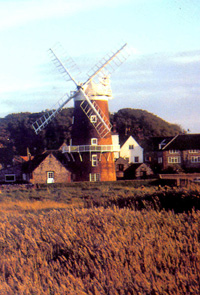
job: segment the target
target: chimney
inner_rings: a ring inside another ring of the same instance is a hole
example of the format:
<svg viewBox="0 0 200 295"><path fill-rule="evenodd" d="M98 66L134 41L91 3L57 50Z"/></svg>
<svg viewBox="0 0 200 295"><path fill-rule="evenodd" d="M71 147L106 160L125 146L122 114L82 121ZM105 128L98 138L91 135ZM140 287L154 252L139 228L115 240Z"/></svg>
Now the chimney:
<svg viewBox="0 0 200 295"><path fill-rule="evenodd" d="M27 159L28 161L31 160L31 154L29 148L27 146Z"/></svg>

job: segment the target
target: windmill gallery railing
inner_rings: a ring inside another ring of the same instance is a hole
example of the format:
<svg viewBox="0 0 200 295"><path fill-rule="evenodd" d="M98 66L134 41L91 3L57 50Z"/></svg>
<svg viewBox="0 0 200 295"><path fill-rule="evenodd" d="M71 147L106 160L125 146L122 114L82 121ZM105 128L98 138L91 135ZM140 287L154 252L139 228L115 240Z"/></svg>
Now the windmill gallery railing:
<svg viewBox="0 0 200 295"><path fill-rule="evenodd" d="M62 152L65 153L72 153L93 152L119 152L120 150L120 145L81 145L77 146L65 146L62 148Z"/></svg>

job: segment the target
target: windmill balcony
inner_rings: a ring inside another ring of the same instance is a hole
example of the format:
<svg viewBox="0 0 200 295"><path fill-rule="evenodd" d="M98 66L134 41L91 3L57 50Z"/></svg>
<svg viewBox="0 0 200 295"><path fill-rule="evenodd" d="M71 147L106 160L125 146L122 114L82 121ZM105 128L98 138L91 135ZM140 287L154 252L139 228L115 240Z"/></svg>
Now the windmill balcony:
<svg viewBox="0 0 200 295"><path fill-rule="evenodd" d="M62 148L62 152L65 153L72 153L93 152L119 152L120 150L120 145L81 145L77 146L65 146Z"/></svg>

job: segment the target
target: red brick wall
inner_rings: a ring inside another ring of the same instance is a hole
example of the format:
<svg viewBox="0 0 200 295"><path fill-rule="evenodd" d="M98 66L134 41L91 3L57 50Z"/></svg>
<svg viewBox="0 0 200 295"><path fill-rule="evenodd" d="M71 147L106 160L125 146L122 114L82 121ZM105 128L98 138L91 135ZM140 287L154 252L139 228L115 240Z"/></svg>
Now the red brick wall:
<svg viewBox="0 0 200 295"><path fill-rule="evenodd" d="M54 172L54 182L56 183L60 183L71 182L71 173L62 165L60 161L59 161L51 154L45 158L45 160L33 171L32 175L32 179L30 179L30 182L35 183L47 183L47 172L51 171Z"/></svg>
<svg viewBox="0 0 200 295"><path fill-rule="evenodd" d="M75 173L74 180L75 181L89 181L89 177L90 173L96 173L100 174L101 181L115 181L116 179L114 156L113 152L109 152L111 153L92 153L90 156L90 153L82 153L81 156L81 160L80 158L78 154L79 153L74 153L73 156L75 160L70 162L71 163L71 167L73 170L74 175ZM97 154L98 160L98 165L94 167L93 168L91 158L92 154Z"/></svg>

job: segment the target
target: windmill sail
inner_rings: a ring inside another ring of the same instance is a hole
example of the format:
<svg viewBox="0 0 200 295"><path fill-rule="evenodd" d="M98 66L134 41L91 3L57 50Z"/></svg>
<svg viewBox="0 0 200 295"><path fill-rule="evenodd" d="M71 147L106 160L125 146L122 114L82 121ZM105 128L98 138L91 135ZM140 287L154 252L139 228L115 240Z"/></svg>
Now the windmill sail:
<svg viewBox="0 0 200 295"><path fill-rule="evenodd" d="M105 137L108 132L110 132L112 126L101 109L95 102L91 100L91 95L86 93L85 92L85 88L92 82L96 82L97 79L101 85L100 79L103 79L110 74L127 59L128 53L123 51L127 44L124 44L121 48L114 53L113 52L105 57L97 64L92 68L92 73L88 74L88 78L83 84L78 84L75 79L71 74L71 71L77 74L77 68L73 60L69 58L65 59L65 63L61 61L53 49L49 50L51 56L54 63L58 69L62 74L67 81L73 81L77 88L70 96L66 94L57 104L52 110L47 112L32 125L36 133L37 134L46 127L48 123L52 120L71 99L79 95L83 97L83 101L81 105L82 110L88 117L98 133L101 137ZM96 116L97 120L91 120L91 116ZM111 95L106 92L102 95L109 96ZM104 87L104 91L107 91L108 91L108 87ZM98 90L97 93L98 96Z"/></svg>
<svg viewBox="0 0 200 295"><path fill-rule="evenodd" d="M57 103L52 109L52 110L45 112L46 113L42 116L32 124L32 126L36 134L37 134L47 126L50 121L52 121L55 116L61 111L65 104L66 104L75 96L70 96L66 94L57 102Z"/></svg>
<svg viewBox="0 0 200 295"><path fill-rule="evenodd" d="M112 52L109 54L108 54L95 65L88 73L89 78L88 79L84 84L86 84L91 80L96 81L98 84L98 80L105 76L110 76L121 64L125 62L129 55L128 51L124 49L128 45L126 44L125 43L122 47L115 52L114 53Z"/></svg>
<svg viewBox="0 0 200 295"><path fill-rule="evenodd" d="M77 87L77 84L75 80L75 77L78 77L80 74L81 73L79 69L72 58L67 55L66 54L64 50L59 43L58 45L53 48L50 48L49 51L50 57L55 66L58 70L63 76L66 81L73 81Z"/></svg>
<svg viewBox="0 0 200 295"><path fill-rule="evenodd" d="M107 118L103 112L97 104L88 97L84 91L80 90L85 99L86 100L83 100L80 106L92 124L95 128L100 137L104 137L108 134L107 133L111 131L112 126Z"/></svg>

